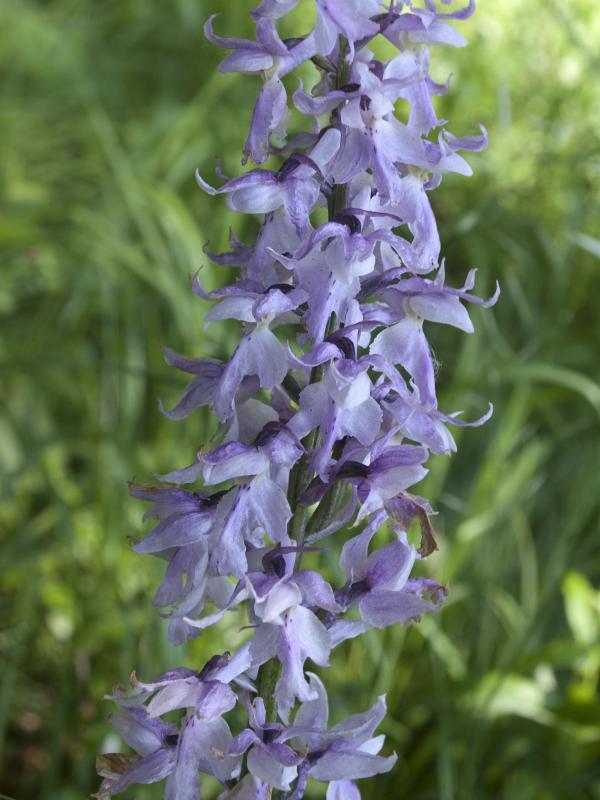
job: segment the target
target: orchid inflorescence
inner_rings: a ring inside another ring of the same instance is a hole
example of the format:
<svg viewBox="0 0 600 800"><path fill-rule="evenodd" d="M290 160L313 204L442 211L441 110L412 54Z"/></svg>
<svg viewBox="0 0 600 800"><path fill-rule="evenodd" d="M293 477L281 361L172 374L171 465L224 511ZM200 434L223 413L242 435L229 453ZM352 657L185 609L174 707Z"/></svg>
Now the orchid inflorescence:
<svg viewBox="0 0 600 800"><path fill-rule="evenodd" d="M161 485L131 485L131 495L152 504L147 514L159 523L133 550L165 558L167 572L153 602L168 612L170 641L183 644L245 603L252 635L234 654L215 655L200 671L180 667L147 684L132 676L130 689L116 688L111 698L119 708L111 723L138 755L107 754L99 758L102 800L135 785L166 780L165 799L192 800L200 796L200 773L211 775L223 784L222 800L301 799L311 779L328 783L327 800L360 799L355 780L391 770L397 757L380 755L384 738L373 734L386 713L384 696L370 709L329 728L327 695L320 677L305 669L307 661L326 668L332 649L372 628L406 625L440 606L448 590L429 579L411 577L412 565L436 549L427 501L407 491L424 478L429 454L449 454L457 448L448 426L482 425L492 411L470 424L437 409L435 363L422 326L425 321L474 330L464 303L491 306L498 296L485 301L473 294L474 270L460 289L446 285L436 222L428 196L447 172L471 173L460 152L483 149L487 134L456 139L436 115L432 100L449 88L434 82L429 73L429 45L462 46L467 42L450 24L473 14L473 3L452 12L449 0L386 3L375 0L316 0L316 25L307 36L282 40L276 22L295 8L300 0L264 0L253 12L257 41L218 37L212 17L204 28L210 41L230 51L219 69L263 76L244 150L244 163L278 159L278 169L253 168L215 188L197 174L198 184L211 195L226 195L231 210L263 217L256 243L249 246L232 236L230 253L206 255L216 264L239 269L239 277L226 288L208 292L197 275L192 290L203 299L215 301L206 322L233 320L243 323L239 342L229 361L188 358L166 349L166 362L193 377L181 400L166 416L178 420L209 404L220 423L212 448L201 449L192 465L160 477ZM343 579L335 589L319 572L301 567L306 552L318 553L337 531L353 529L338 558ZM319 75L310 94L300 82L291 99L308 122L307 130L286 136L291 117L284 76L309 62ZM386 64L377 59L369 45L382 36L398 50ZM248 726L234 736L225 717L237 707ZM386 525L391 542L375 548L373 538ZM419 549L409 542L411 527L422 530ZM173 710L183 710L179 725L171 721ZM288 342L273 332L284 325ZM201 489L180 488L201 481Z"/></svg>

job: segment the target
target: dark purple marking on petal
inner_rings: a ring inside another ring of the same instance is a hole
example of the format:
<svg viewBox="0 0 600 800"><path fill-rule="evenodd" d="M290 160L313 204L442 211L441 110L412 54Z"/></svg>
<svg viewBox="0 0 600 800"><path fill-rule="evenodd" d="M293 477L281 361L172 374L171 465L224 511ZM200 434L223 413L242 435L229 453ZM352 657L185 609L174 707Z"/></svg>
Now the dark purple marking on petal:
<svg viewBox="0 0 600 800"><path fill-rule="evenodd" d="M370 470L369 466L359 462L353 461L346 461L336 472L336 478L363 478L368 477Z"/></svg>

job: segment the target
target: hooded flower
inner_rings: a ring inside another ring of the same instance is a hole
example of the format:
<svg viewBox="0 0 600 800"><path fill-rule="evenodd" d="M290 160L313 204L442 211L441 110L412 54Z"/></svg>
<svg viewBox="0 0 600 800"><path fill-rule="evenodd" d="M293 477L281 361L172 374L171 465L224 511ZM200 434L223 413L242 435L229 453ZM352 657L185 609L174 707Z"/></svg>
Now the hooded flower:
<svg viewBox="0 0 600 800"><path fill-rule="evenodd" d="M156 486L145 486L132 484L129 491L133 497L154 503L154 507L146 513L145 517L157 517L161 521L145 539L133 545L135 552L152 554L167 559L168 564L163 581L154 598L154 605L160 608L169 608L169 638L174 644L179 644L198 633L188 627L185 618L201 614L207 600L222 608L229 602L233 588L228 578L209 573L209 538L215 526L218 505L223 496L222 492L208 495L172 487Z"/></svg>
<svg viewBox="0 0 600 800"><path fill-rule="evenodd" d="M317 615L317 610L337 612L339 608L330 585L316 572L303 571L281 577L259 574L249 574L246 580L249 594L253 603L252 614L257 624L250 647L253 666L260 666L275 657L281 662L281 675L275 688L275 694L279 715L286 722L296 699L303 701L311 698L315 692L304 676L304 663L308 657L316 664L323 667L328 665L331 641L328 631Z"/></svg>
<svg viewBox="0 0 600 800"><path fill-rule="evenodd" d="M283 791L289 791L291 782L297 778L297 765L303 758L280 740L285 735L286 727L277 723L267 723L264 701L260 697L247 704L249 720L249 726L232 741L229 747L231 753L238 755L248 752L247 762L249 772L258 780Z"/></svg>
<svg viewBox="0 0 600 800"><path fill-rule="evenodd" d="M304 235L309 229L309 213L315 208L320 196L320 182L327 165L338 151L340 139L339 131L330 128L307 155L297 153L289 157L277 173L261 169L250 170L241 176L227 181L220 189L215 189L203 180L198 171L195 176L200 187L210 195L227 194L229 208L240 213L250 214L267 214L283 208L294 225L299 236Z"/></svg>
<svg viewBox="0 0 600 800"><path fill-rule="evenodd" d="M361 507L358 518L358 522L379 510L385 508L388 502L419 482L427 475L428 471L423 465L427 458L427 451L423 448L410 445L396 445L388 447L378 444L373 455L373 461L362 471L359 466L356 480ZM346 474L353 475L347 464L343 468Z"/></svg>
<svg viewBox="0 0 600 800"><path fill-rule="evenodd" d="M213 30L215 15L208 20L205 26L205 33L208 39L215 44L233 51L220 65L220 72L235 72L264 74L265 80L254 109L249 135L244 148L244 164L250 156L257 163L265 162L269 154L269 136L272 131L284 138L289 120L286 91L281 79L317 52L317 44L312 36L286 43L279 37L274 20L281 15L281 3L270 3L255 10L257 41L218 37ZM287 2L284 6L283 14L294 5Z"/></svg>
<svg viewBox="0 0 600 800"><path fill-rule="evenodd" d="M211 569L218 575L231 575L236 578L243 578L247 569L246 546L263 547L265 535L274 543L289 544L287 526L291 512L285 493L281 486L272 479L270 474L272 463L270 459L268 446L244 445L237 441L218 446L197 462L207 485L218 485L237 479L238 483L219 502L209 543ZM283 449L282 457L299 455L292 442L292 447ZM275 450L276 458L282 451Z"/></svg>
<svg viewBox="0 0 600 800"><path fill-rule="evenodd" d="M317 4L318 21L315 33L316 43L320 53L327 55L335 48L341 35L347 41L350 49L349 58L354 58L354 43L377 36L380 29L378 24L372 21L371 17L376 16L380 11L379 3L375 0L316 0Z"/></svg>
<svg viewBox="0 0 600 800"><path fill-rule="evenodd" d="M384 743L384 736L373 737L373 733L384 717L386 710L385 697L381 696L369 711L352 716L328 730L327 726L329 714L327 696L323 685L316 675L310 674L310 681L314 695L313 699L301 705L292 727L288 729L286 735L294 749L306 755L298 768L298 782L289 800L301 800L304 796L309 777L322 782L343 782L389 772L396 762L396 756L383 757L378 755Z"/></svg>
<svg viewBox="0 0 600 800"><path fill-rule="evenodd" d="M239 771L239 759L227 753L232 738L227 724L221 716L231 710L237 702L235 693L218 679L228 670L229 658L225 655L211 660L199 674L182 668L164 674L151 683L142 683L133 676L131 693L116 687L111 699L120 707L121 712L111 718L111 722L127 742L139 755L135 757L123 757L118 754L108 754L99 758L98 771L105 778L97 796L99 800L105 800L122 792L131 785L153 783L168 777L165 792L166 800L197 800L200 794L199 769L224 783ZM179 728L173 724L161 721L160 716L177 709L185 709L186 713Z"/></svg>
<svg viewBox="0 0 600 800"><path fill-rule="evenodd" d="M456 291L444 285L444 268L442 267L434 281L415 276L402 279L378 293L385 304L390 325L380 332L371 345L370 352L382 356L390 363L403 367L409 374L418 390L419 397L425 405L435 408L437 404L435 389L435 369L433 357L423 329L423 323L427 321L448 324L470 334L474 329L467 312L461 301L476 303L485 307L496 302L498 291L488 302L468 293L474 282L474 273L470 274L464 288ZM382 317L382 308L377 308L378 317Z"/></svg>
<svg viewBox="0 0 600 800"><path fill-rule="evenodd" d="M368 372L370 364L368 359L357 360L342 358L343 354L335 344L331 343L318 348L315 352L299 362L304 365L325 363L326 358L334 358L325 371L323 381L309 385L301 393L299 399L299 412L289 421L289 428L301 439L317 427L321 434L321 444L314 454L313 461L316 470L322 478L326 479L330 466L332 449L336 442L346 437L352 437L365 446L371 445L378 436L383 415L378 404L371 396L372 384Z"/></svg>
<svg viewBox="0 0 600 800"><path fill-rule="evenodd" d="M413 580L409 578L418 551L408 544L404 533L400 533L397 540L369 554L368 549L374 532L372 527L367 527L363 533L346 543L339 562L348 580L347 585L336 593L336 598L341 605L347 607L357 604L364 626L333 626L332 634L337 644L349 635L354 636L370 627L382 628L394 624L408 625L411 621L418 621L422 614L436 610L446 596L446 589L431 581Z"/></svg>

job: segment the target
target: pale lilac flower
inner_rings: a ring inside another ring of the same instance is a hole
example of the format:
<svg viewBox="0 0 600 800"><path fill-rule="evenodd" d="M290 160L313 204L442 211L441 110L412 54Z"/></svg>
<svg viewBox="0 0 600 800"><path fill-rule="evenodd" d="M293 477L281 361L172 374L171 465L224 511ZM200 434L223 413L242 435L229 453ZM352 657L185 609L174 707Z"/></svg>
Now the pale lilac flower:
<svg viewBox="0 0 600 800"><path fill-rule="evenodd" d="M166 362L192 377L180 400L164 415L176 421L207 405L216 418L210 443L192 442L193 463L158 476L162 486L131 485L131 495L152 504L146 515L157 524L133 549L166 560L165 575L153 601L169 620L169 639L178 645L246 609L248 623L236 653L213 658L203 670L175 669L146 685L134 678L132 691L116 689L111 698L120 709L111 722L138 755L106 754L97 763L103 782L98 797L105 800L131 786L166 779L165 800L199 800L202 772L212 776L224 786L219 800L268 800L276 790L290 800L302 800L311 779L327 783L326 800L361 800L356 780L392 770L397 756L380 756L385 738L373 735L385 712L384 696L369 710L328 728L328 700L322 681L306 669L307 662L326 668L337 645L370 629L410 624L441 606L448 589L430 578L414 578L413 565L437 549L428 501L412 493L428 473L428 459L457 449L450 428L483 425L493 409L471 422L440 408L436 388L437 363L427 338L431 324L442 324L470 334L475 327L467 306L491 307L500 291L485 300L473 294L475 270L460 289L447 284L439 232L429 196L447 173L472 174L464 154L482 150L488 134L455 137L435 110L435 98L450 88L430 78L431 45L464 46L465 40L452 24L472 14L474 2L450 12L448 0L381 3L376 0L314 0L315 27L290 39L282 38L280 20L297 7L299 0L263 0L250 12L256 27L256 40L218 37L211 18L205 26L208 40L230 51L219 69L260 76L262 81L243 152L243 162L278 162L227 179L217 167L222 184L216 189L197 174L198 185L210 195L225 195L229 209L261 218L255 242L246 244L231 233L228 253L204 252L217 267L238 270L229 285L207 292L198 273L191 284L196 296L212 305L204 317L206 325L227 322L240 331L234 350L227 359L191 358L164 348ZM352 530L338 558L343 580L331 585L316 569L302 569L301 559L346 525ZM320 73L313 87L298 83L292 101L303 120L286 140L291 117L284 77L310 61ZM380 34L398 51L384 64L368 45ZM376 535L388 522L392 540L375 547ZM419 549L407 542L413 523L421 528Z"/></svg>
<svg viewBox="0 0 600 800"><path fill-rule="evenodd" d="M340 35L348 41L350 50L349 57L353 59L355 43L373 37L379 33L379 25L372 21L371 17L376 16L380 10L380 6L377 0L316 0L318 17L317 27L315 33L316 43L320 53L327 55L337 46Z"/></svg>
<svg viewBox="0 0 600 800"><path fill-rule="evenodd" d="M180 669L163 674L152 683L142 683L133 676L131 692L116 688L111 698L121 707L122 713L113 716L110 721L131 747L137 751L138 757L124 759L115 754L101 757L104 780L97 796L100 800L119 794L131 785L153 783L168 777L165 792L166 800L178 800L199 797L199 770L212 775L225 784L239 769L239 759L229 754L228 749L232 738L229 728L221 716L231 710L237 702L236 694L218 679L228 664L228 657L224 656L210 661L201 673ZM160 716L177 709L187 709L180 728L160 720Z"/></svg>
<svg viewBox="0 0 600 800"><path fill-rule="evenodd" d="M319 610L337 612L339 608L330 585L317 573L307 571L281 577L250 573L247 578L248 592L252 599L252 614L257 624L250 646L252 665L258 667L275 657L282 663L281 675L274 690L280 716L286 723L295 700L305 701L311 698L314 692L304 675L304 663L308 657L316 664L323 667L328 666L331 643L330 634L315 612Z"/></svg>
<svg viewBox="0 0 600 800"><path fill-rule="evenodd" d="M371 527L344 546L340 562L348 580L347 584L336 593L336 599L343 606L349 608L357 603L365 631L370 627L382 628L394 624L406 625L419 619L422 614L437 609L445 597L446 589L432 581L414 580L409 579L417 554L416 549L409 545L404 534L399 534L398 540L379 549L368 555L368 547L374 532ZM331 631L337 644L341 639L346 631L343 627ZM352 630L354 636L362 629L356 625Z"/></svg>
<svg viewBox="0 0 600 800"><path fill-rule="evenodd" d="M339 131L330 128L307 155L297 153L288 158L277 173L261 169L250 170L241 176L227 181L219 190L211 186L196 171L196 179L200 187L210 195L226 194L228 198L228 205L231 210L246 214L266 214L283 209L294 225L299 236L304 235L310 228L309 214L315 207L320 197L321 181L326 173L327 166L338 151L340 139Z"/></svg>
<svg viewBox="0 0 600 800"><path fill-rule="evenodd" d="M269 134L274 131L281 137L285 136L289 119L286 91L281 79L298 66L316 54L318 46L313 37L308 37L298 42L286 43L280 39L272 17L281 15L279 7L274 14L263 15L255 11L257 41L218 37L213 30L213 21L216 15L208 20L205 27L206 36L213 43L233 51L222 63L219 68L221 72L264 73L266 78L254 109L250 131L244 150L245 162L250 156L257 163L265 161L269 154ZM286 10L291 6L287 2Z"/></svg>
<svg viewBox="0 0 600 800"><path fill-rule="evenodd" d="M373 737L373 733L385 716L386 708L385 697L381 696L369 711L352 716L330 729L326 729L329 713L327 695L323 685L316 675L311 674L310 679L314 692L314 698L300 706L293 725L286 734L295 750L305 753L305 757L298 767L298 782L289 800L302 800L309 776L322 782L345 781L367 777L391 771L396 761L396 756L383 757L379 755L384 741L384 736Z"/></svg>
<svg viewBox="0 0 600 800"><path fill-rule="evenodd" d="M302 756L280 740L285 737L286 729L283 725L276 723L267 723L264 701L260 697L248 704L249 727L238 735L229 746L229 752L238 756L248 752L247 763L249 772L258 780L283 791L290 791L290 785L297 777L297 766L302 760Z"/></svg>

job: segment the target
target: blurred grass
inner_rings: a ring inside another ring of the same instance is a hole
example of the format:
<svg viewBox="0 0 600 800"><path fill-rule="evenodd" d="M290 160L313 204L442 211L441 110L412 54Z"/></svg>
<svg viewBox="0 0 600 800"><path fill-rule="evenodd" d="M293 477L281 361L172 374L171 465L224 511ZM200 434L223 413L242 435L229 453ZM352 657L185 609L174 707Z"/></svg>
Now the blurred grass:
<svg viewBox="0 0 600 800"><path fill-rule="evenodd" d="M174 425L158 415L156 397L174 400L182 384L162 362L159 346L166 343L184 352L225 356L236 332L202 328L203 305L191 297L188 277L203 263L202 244L223 246L231 223L242 236L251 230L194 187L193 169L212 175L217 153L230 174L236 172L255 85L254 79L215 74L219 54L201 38L201 23L213 11L226 10L221 29L243 36L250 2L224 8L217 0L178 0L162 5L133 0L5 0L0 6L0 139L2 279L0 283L0 382L1 576L0 791L19 800L75 800L95 789L94 754L110 743L101 695L135 667L145 677L177 662L199 663L213 649L236 645L236 623L173 653L149 602L161 570L156 563L129 553L126 536L140 528L140 509L126 497L126 480L186 464L212 424L203 413ZM421 493L435 498L440 549L427 568L453 588L446 611L408 631L390 631L346 644L326 678L336 694L335 717L371 703L377 693L389 690L390 715L386 730L400 758L396 771L365 786L364 797L458 800L589 800L600 797L600 597L599 586L600 241L600 13L594 0L532 0L524 13L517 0L483 4L469 25L469 49L436 53L435 77L455 76L441 112L457 135L469 134L480 121L490 129L491 149L473 159L475 178L449 177L435 196L451 279L458 283L468 267L479 266L482 293L499 277L504 295L494 311L474 314L478 333L473 338L433 331L444 408L477 412L491 399L497 414L485 428L459 433L460 454L437 461ZM139 799L161 796L150 788L133 793ZM207 269L208 284L223 279Z"/></svg>

